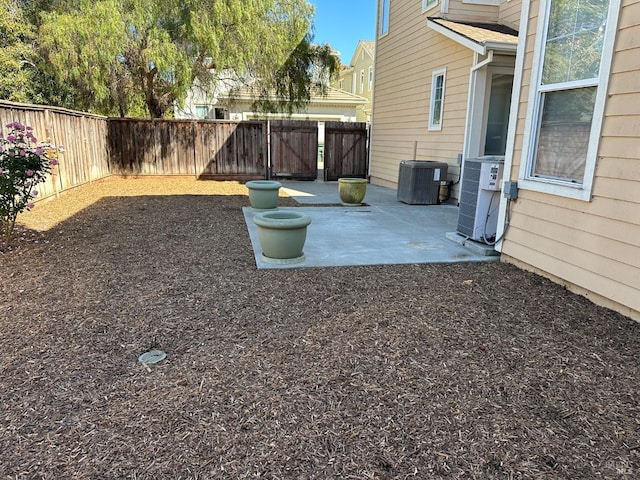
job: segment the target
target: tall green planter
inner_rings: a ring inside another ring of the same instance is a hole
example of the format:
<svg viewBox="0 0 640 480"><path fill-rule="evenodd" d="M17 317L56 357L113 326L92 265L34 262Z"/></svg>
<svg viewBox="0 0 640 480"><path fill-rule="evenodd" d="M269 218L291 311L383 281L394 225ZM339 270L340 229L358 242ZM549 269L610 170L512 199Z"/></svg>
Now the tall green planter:
<svg viewBox="0 0 640 480"><path fill-rule="evenodd" d="M307 227L311 222L311 218L300 213L291 211L279 211L264 212L256 215L253 219L258 228L258 235L262 252L261 259L266 262L283 264L303 262L305 258L303 250L306 239Z"/></svg>
<svg viewBox="0 0 640 480"><path fill-rule="evenodd" d="M338 181L338 189L340 198L343 205L350 206L357 206L361 205L366 193L367 181L366 179L358 178L340 178Z"/></svg>
<svg viewBox="0 0 640 480"><path fill-rule="evenodd" d="M249 198L252 208L256 210L271 210L277 208L277 206L279 195L279 190L283 184L279 182L271 180L253 180L246 183L249 193Z"/></svg>

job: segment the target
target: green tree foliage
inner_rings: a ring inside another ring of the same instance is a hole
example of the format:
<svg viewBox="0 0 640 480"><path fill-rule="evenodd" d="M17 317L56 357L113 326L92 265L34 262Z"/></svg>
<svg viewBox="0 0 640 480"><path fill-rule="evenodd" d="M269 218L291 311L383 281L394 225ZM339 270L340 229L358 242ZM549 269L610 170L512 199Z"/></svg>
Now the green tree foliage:
<svg viewBox="0 0 640 480"><path fill-rule="evenodd" d="M281 67L275 70L269 81L256 83L254 90L256 94L256 100L254 104L254 110L266 112L284 112L290 114L297 110L302 110L313 93L326 94L330 80L340 69L339 59L328 44L322 46L311 44L312 36L309 32L296 47Z"/></svg>
<svg viewBox="0 0 640 480"><path fill-rule="evenodd" d="M286 77L297 81L311 69L313 62L327 59L325 54L312 55L308 35L314 8L305 0L77 0L72 2L57 2L57 9L43 15L39 33L42 47L59 80L73 86L85 103L83 108L109 115L139 115L143 105L151 117L160 118L170 113L172 105L183 101L190 86L195 83L206 89L215 83L221 75L233 72L234 79L255 84L261 92L282 82L277 73L298 67L303 73ZM292 52L300 52L303 62L284 67L292 61ZM305 94L305 89L297 89L298 94Z"/></svg>
<svg viewBox="0 0 640 480"><path fill-rule="evenodd" d="M68 85L59 83L55 77L50 74L47 61L40 55L37 32L40 13L47 10L55 0L0 0L0 11L4 13L0 20L0 98L13 101L63 106L72 108L76 107L75 95Z"/></svg>
<svg viewBox="0 0 640 480"><path fill-rule="evenodd" d="M0 11L2 15L0 19L0 98L13 101L22 102L29 101L29 86L32 81L34 69L34 60L36 56L34 45L34 31L32 26L25 17L20 4L15 0L0 0Z"/></svg>

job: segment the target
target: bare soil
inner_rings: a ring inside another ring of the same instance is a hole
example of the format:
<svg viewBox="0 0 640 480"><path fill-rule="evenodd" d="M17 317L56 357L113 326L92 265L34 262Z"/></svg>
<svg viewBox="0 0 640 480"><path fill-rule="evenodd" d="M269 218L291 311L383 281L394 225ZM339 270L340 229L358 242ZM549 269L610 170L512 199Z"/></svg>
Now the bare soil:
<svg viewBox="0 0 640 480"><path fill-rule="evenodd" d="M110 179L72 190L20 217L21 228L11 247L0 251L0 478L13 479L333 479L553 479L640 479L640 324L594 304L541 277L502 263L478 263L271 270L257 270L241 208L249 204L245 186L232 182L202 182L180 179ZM139 363L138 356L154 348L168 353L166 359L152 366ZM282 204L296 205L292 199L282 198Z"/></svg>

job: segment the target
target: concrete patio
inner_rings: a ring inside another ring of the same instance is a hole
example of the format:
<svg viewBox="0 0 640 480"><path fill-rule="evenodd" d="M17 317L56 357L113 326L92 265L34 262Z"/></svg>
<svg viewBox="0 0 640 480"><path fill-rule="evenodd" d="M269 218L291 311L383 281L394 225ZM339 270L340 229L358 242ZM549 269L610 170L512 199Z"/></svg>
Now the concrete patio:
<svg viewBox="0 0 640 480"><path fill-rule="evenodd" d="M494 261L498 259L492 247L468 240L456 233L458 207L452 204L432 205L409 205L398 201L396 190L369 184L363 206L357 207L340 206L337 182L309 181L283 181L283 191L300 203L303 207L278 207L282 210L297 210L313 219L307 230L307 237L304 249L305 260L294 264L283 264L267 262L262 259L257 230L252 218L258 213L250 207L242 208L254 251L257 267L261 269L397 264L441 263Z"/></svg>

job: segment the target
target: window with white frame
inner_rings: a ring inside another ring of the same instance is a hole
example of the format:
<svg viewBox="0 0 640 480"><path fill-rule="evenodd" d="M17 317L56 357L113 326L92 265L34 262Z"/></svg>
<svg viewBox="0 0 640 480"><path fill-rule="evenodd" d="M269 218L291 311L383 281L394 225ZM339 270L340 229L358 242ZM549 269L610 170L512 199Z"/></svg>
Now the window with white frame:
<svg viewBox="0 0 640 480"><path fill-rule="evenodd" d="M422 0L422 11L424 12L430 9L438 4L438 0Z"/></svg>
<svg viewBox="0 0 640 480"><path fill-rule="evenodd" d="M364 87L365 75L364 70L361 70L360 73L360 93L362 94L364 91Z"/></svg>
<svg viewBox="0 0 640 480"><path fill-rule="evenodd" d="M340 79L339 82L339 88L340 90L344 90L344 79Z"/></svg>
<svg viewBox="0 0 640 480"><path fill-rule="evenodd" d="M462 0L462 3L465 4L486 5L499 6L500 4L500 0ZM510 1L512 0L507 0Z"/></svg>
<svg viewBox="0 0 640 480"><path fill-rule="evenodd" d="M521 176L527 183L522 186L585 200L589 199L603 114L607 80L609 75L617 15L620 0L546 0L541 3L540 18L544 20L539 28L535 51L539 60L537 70L533 72L534 78L527 116L529 120L527 148Z"/></svg>
<svg viewBox="0 0 640 480"><path fill-rule="evenodd" d="M390 0L379 0L379 23L378 36L383 36L387 34L389 30L389 12Z"/></svg>
<svg viewBox="0 0 640 480"><path fill-rule="evenodd" d="M441 130L442 126L444 99L446 68L442 68L432 72L432 77L431 94L429 120L429 130Z"/></svg>
<svg viewBox="0 0 640 480"><path fill-rule="evenodd" d="M369 91L372 91L373 87L373 68L374 67L370 66L368 72L368 87Z"/></svg>

